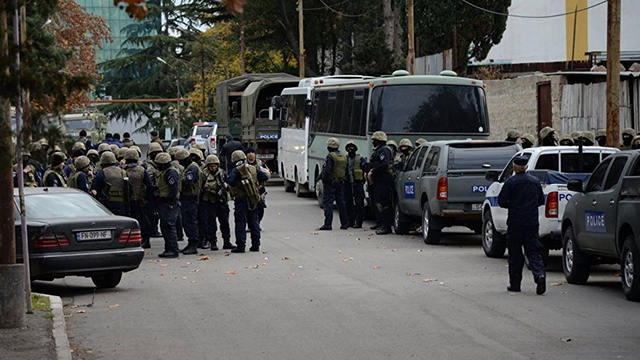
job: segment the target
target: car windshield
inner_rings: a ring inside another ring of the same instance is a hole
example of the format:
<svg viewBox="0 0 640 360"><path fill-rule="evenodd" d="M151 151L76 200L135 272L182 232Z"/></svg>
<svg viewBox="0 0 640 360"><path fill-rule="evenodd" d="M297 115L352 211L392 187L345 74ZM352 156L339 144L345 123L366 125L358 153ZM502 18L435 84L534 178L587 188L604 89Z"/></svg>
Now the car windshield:
<svg viewBox="0 0 640 360"><path fill-rule="evenodd" d="M26 214L29 219L71 218L81 217L102 216L107 216L111 215L105 208L91 198L88 194L78 193L59 193L55 194L42 194L25 196ZM16 202L20 201L16 198Z"/></svg>
<svg viewBox="0 0 640 360"><path fill-rule="evenodd" d="M84 130L92 129L94 125L94 121L91 119L79 119L77 120L65 120L64 122L67 130L81 130L86 129Z"/></svg>

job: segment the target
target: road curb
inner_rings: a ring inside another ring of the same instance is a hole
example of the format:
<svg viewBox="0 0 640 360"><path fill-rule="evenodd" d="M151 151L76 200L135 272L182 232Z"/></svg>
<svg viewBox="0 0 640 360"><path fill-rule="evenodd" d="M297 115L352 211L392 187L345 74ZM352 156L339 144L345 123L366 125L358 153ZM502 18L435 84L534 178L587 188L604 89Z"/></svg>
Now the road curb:
<svg viewBox="0 0 640 360"><path fill-rule="evenodd" d="M71 352L68 337L66 331L66 324L63 309L62 299L60 297L44 294L39 294L37 295L47 296L50 300L51 306L51 310L53 317L53 335L57 356L57 360L72 360Z"/></svg>

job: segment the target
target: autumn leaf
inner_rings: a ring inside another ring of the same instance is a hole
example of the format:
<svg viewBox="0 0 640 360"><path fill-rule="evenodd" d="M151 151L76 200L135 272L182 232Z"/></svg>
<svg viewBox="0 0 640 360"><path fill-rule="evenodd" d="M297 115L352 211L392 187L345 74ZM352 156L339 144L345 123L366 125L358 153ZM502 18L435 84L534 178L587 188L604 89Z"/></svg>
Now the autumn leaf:
<svg viewBox="0 0 640 360"><path fill-rule="evenodd" d="M378 269L381 267L379 265L375 265L371 267L374 269Z"/></svg>
<svg viewBox="0 0 640 360"><path fill-rule="evenodd" d="M109 308L117 308L121 305L117 304L116 304L109 306Z"/></svg>
<svg viewBox="0 0 640 360"><path fill-rule="evenodd" d="M234 270L229 270L231 271L226 271L225 274L232 275L236 275L236 271Z"/></svg>
<svg viewBox="0 0 640 360"><path fill-rule="evenodd" d="M211 259L208 256L204 256L199 258L198 257L197 261L207 261Z"/></svg>
<svg viewBox="0 0 640 360"><path fill-rule="evenodd" d="M77 313L82 314L87 313L87 310L78 310Z"/></svg>

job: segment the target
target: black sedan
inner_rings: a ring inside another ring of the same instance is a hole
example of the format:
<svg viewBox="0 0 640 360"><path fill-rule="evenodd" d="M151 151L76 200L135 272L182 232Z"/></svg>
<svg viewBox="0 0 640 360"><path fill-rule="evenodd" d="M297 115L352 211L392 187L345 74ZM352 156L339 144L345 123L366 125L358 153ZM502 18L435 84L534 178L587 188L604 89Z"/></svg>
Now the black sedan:
<svg viewBox="0 0 640 360"><path fill-rule="evenodd" d="M141 237L139 225L135 219L114 215L101 204L85 193L74 189L54 188L26 188L25 199L28 235L31 280L51 280L68 276L89 276L98 288L113 288L119 284L123 273L138 268L144 256L144 250L140 247ZM17 256L21 263L23 259L21 239L18 192L16 188L14 192L16 207L15 216Z"/></svg>

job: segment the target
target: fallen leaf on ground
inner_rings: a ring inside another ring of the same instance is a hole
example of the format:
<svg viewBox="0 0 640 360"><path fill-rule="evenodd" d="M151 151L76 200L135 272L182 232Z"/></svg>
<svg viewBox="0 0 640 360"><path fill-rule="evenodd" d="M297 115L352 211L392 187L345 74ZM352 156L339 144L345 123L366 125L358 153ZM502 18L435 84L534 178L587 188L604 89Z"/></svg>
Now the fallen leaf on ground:
<svg viewBox="0 0 640 360"><path fill-rule="evenodd" d="M109 306L109 308L115 308L119 307L119 304L116 304Z"/></svg>
<svg viewBox="0 0 640 360"><path fill-rule="evenodd" d="M159 275L161 276L165 276L165 273L163 272Z"/></svg>
<svg viewBox="0 0 640 360"><path fill-rule="evenodd" d="M394 252L398 252L398 250L397 249L393 249L390 251Z"/></svg>
<svg viewBox="0 0 640 360"><path fill-rule="evenodd" d="M185 263L188 265L189 265L192 263L190 262Z"/></svg>
<svg viewBox="0 0 640 360"><path fill-rule="evenodd" d="M207 261L211 259L207 256L203 256L199 258L198 257L197 261Z"/></svg>
<svg viewBox="0 0 640 360"><path fill-rule="evenodd" d="M259 268L259 265L257 264L255 265L253 265L252 268L257 269Z"/></svg>
<svg viewBox="0 0 640 360"><path fill-rule="evenodd" d="M410 272L406 272L405 276L406 275L407 276L411 276L412 274Z"/></svg>
<svg viewBox="0 0 640 360"><path fill-rule="evenodd" d="M445 285L445 283L443 282L438 283L441 285Z"/></svg>
<svg viewBox="0 0 640 360"><path fill-rule="evenodd" d="M289 259L291 258L286 256L281 259L283 260L291 260Z"/></svg>
<svg viewBox="0 0 640 360"><path fill-rule="evenodd" d="M229 254L228 252L223 255L227 257L230 256L230 252Z"/></svg>
<svg viewBox="0 0 640 360"><path fill-rule="evenodd" d="M350 257L343 259L343 262L346 262L354 260L353 257Z"/></svg>
<svg viewBox="0 0 640 360"><path fill-rule="evenodd" d="M315 232L311 233L311 235L319 235L319 233L318 232Z"/></svg>
<svg viewBox="0 0 640 360"><path fill-rule="evenodd" d="M78 310L77 313L82 314L87 312L87 310Z"/></svg>
<svg viewBox="0 0 640 360"><path fill-rule="evenodd" d="M225 274L234 275L236 275L236 271L234 270L229 270L231 271L226 271Z"/></svg>
<svg viewBox="0 0 640 360"><path fill-rule="evenodd" d="M553 286L560 286L564 285L564 281L560 281L558 282L554 282L549 285Z"/></svg>
<svg viewBox="0 0 640 360"><path fill-rule="evenodd" d="M191 283L197 283L197 280L192 280Z"/></svg>
<svg viewBox="0 0 640 360"><path fill-rule="evenodd" d="M375 265L371 267L374 269L378 269L381 267L379 265Z"/></svg>
<svg viewBox="0 0 640 360"><path fill-rule="evenodd" d="M187 277L182 277L182 279L187 279Z"/></svg>
<svg viewBox="0 0 640 360"><path fill-rule="evenodd" d="M73 309L78 308L78 305L73 305L69 307Z"/></svg>
<svg viewBox="0 0 640 360"><path fill-rule="evenodd" d="M348 236L354 236L354 234L353 233L349 233Z"/></svg>
<svg viewBox="0 0 640 360"><path fill-rule="evenodd" d="M162 267L168 267L168 264L164 263L159 265Z"/></svg>

